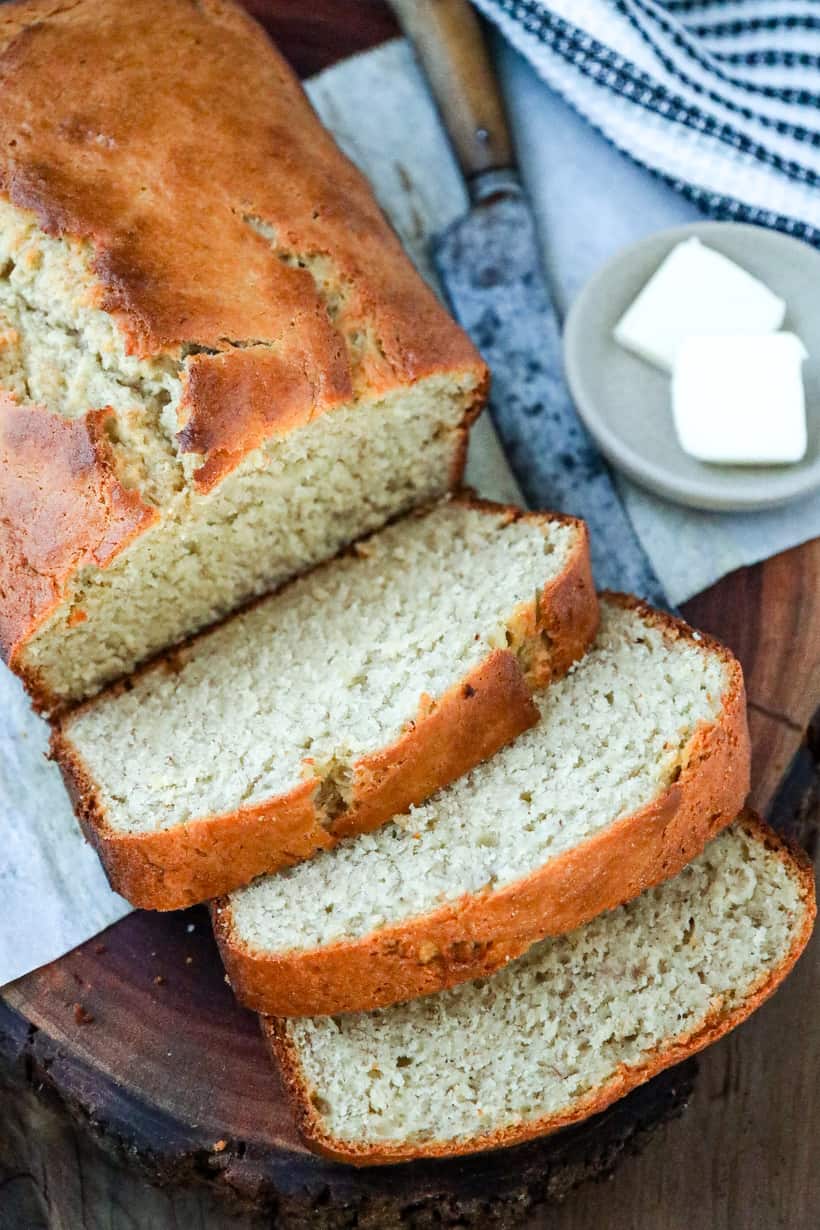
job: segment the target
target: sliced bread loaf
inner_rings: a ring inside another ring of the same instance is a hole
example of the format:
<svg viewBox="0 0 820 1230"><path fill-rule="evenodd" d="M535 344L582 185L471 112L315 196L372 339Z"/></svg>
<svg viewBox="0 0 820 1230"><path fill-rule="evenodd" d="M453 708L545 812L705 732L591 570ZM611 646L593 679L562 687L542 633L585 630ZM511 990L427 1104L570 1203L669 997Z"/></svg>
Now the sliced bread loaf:
<svg viewBox="0 0 820 1230"><path fill-rule="evenodd" d="M709 1045L749 1016L786 977L809 938L815 913L813 869L802 852L791 851L760 822L748 816L723 833L676 878L561 938L546 940L493 977L417 1001L371 1013L298 1020L266 1019L262 1025L279 1061L300 1128L309 1146L332 1158L361 1165L392 1163L414 1158L460 1154L509 1145L550 1132L595 1114L658 1072Z"/></svg>
<svg viewBox="0 0 820 1230"><path fill-rule="evenodd" d="M566 670L595 637L599 609L590 576L586 528L578 521L546 514L528 514L463 497L406 518L150 666L61 719L52 743L88 836L97 846L114 888L138 906L168 910L212 897L336 843L342 836L371 829L450 782L537 721L538 711L529 694Z"/></svg>
<svg viewBox="0 0 820 1230"><path fill-rule="evenodd" d="M141 661L413 507L435 499L460 481L468 426L484 401L487 368L408 259L366 182L323 129L291 69L243 9L227 0L74 0L66 5L30 0L0 7L0 590L0 653L46 711L87 696Z"/></svg>
<svg viewBox="0 0 820 1230"><path fill-rule="evenodd" d="M536 697L542 721L490 760L403 817L308 863L258 881L214 906L215 928L233 988L242 1001L259 1011L282 1016L365 1010L409 999L491 972L544 936L567 931L678 872L742 808L749 786L749 749L741 668L728 651L674 620L624 596L603 599L601 628L593 649L563 679Z"/></svg>

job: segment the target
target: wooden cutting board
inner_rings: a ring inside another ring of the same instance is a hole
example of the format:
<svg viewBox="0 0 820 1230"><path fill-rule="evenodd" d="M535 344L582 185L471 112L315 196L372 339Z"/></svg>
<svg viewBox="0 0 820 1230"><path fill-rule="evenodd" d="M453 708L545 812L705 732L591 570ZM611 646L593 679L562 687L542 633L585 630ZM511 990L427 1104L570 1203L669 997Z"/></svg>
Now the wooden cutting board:
<svg viewBox="0 0 820 1230"><path fill-rule="evenodd" d="M0 1000L0 1181L0 1228L146 1226L197 1226L328 1225L489 1224L491 1216L520 1225L530 1204L561 1195L585 1177L602 1173L680 1107L693 1086L693 1063L665 1074L602 1116L552 1139L478 1158L362 1172L329 1164L307 1154L294 1130L253 1016L237 1006L225 984L204 909L169 915L134 914L69 955L6 988ZM705 1058L692 1112L660 1132L638 1161L619 1170L614 1186L587 1188L560 1211L561 1227L605 1224L607 1229L787 1226L799 1230L820 1225L820 1185L809 1148L820 1132L820 982L816 942L785 989L756 1019ZM820 542L816 541L726 578L684 607L688 619L729 643L746 671L754 752L753 799L765 811L797 751L820 697ZM387 9L375 0L249 1L303 76L394 35ZM116 1163L86 1146L94 1136L116 1153ZM185 1195L187 1214L177 1221L182 1191L194 1181L200 1188ZM238 1222L225 1210L234 1198L247 1210ZM140 1174L167 1187L163 1194L141 1185ZM559 1224L550 1212L537 1215L532 1225Z"/></svg>

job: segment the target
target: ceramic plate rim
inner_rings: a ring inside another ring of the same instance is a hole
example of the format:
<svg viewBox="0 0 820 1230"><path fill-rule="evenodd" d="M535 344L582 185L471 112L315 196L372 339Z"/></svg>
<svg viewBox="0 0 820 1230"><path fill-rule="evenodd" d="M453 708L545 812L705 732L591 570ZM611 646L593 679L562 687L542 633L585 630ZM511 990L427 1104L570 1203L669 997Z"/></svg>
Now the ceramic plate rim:
<svg viewBox="0 0 820 1230"><path fill-rule="evenodd" d="M707 511L755 511L779 507L810 494L820 487L820 459L798 471L778 466L765 467L777 481L776 490L769 496L732 489L737 472L716 471L714 481L684 477L655 463L635 452L608 423L588 391L582 368L582 331L588 308L596 299L600 291L620 269L626 267L648 247L670 248L676 243L693 236L708 240L727 231L749 233L766 240L772 246L797 246L808 259L816 259L820 271L820 253L804 242L788 235L750 224L704 220L656 231L621 249L586 281L567 314L563 335L564 361L568 384L579 415L607 459L639 485L675 502Z"/></svg>

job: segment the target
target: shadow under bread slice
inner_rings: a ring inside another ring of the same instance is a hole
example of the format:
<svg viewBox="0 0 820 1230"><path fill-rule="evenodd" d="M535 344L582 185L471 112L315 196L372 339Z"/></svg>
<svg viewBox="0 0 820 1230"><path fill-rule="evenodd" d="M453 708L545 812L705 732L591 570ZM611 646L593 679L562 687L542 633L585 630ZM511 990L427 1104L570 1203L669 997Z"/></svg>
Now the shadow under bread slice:
<svg viewBox="0 0 820 1230"><path fill-rule="evenodd" d="M742 807L749 788L749 745L741 668L729 651L683 624L625 596L605 595L601 601L601 625L595 644L564 678L535 696L542 720L488 761L376 832L353 839L305 864L259 880L213 906L215 930L234 991L247 1006L272 1015L295 1016L365 1010L407 1000L492 972L545 936L566 932L677 873Z"/></svg>
<svg viewBox="0 0 820 1230"><path fill-rule="evenodd" d="M346 834L369 830L424 799L531 726L539 716L530 694L560 675L586 650L598 626L598 602L591 583L586 526L576 520L545 513L528 513L461 497L410 515L181 647L59 720L52 745L87 835L98 849L113 887L138 907L174 910L212 897L333 845Z"/></svg>
<svg viewBox="0 0 820 1230"><path fill-rule="evenodd" d="M802 851L792 850L759 820L748 814L726 830L673 879L564 936L543 941L496 975L409 1003L368 1013L294 1020L263 1018L263 1030L278 1060L301 1133L311 1148L336 1160L367 1165L469 1153L509 1145L549 1133L597 1113L662 1070L706 1047L746 1019L784 980L808 941L815 916L814 870Z"/></svg>

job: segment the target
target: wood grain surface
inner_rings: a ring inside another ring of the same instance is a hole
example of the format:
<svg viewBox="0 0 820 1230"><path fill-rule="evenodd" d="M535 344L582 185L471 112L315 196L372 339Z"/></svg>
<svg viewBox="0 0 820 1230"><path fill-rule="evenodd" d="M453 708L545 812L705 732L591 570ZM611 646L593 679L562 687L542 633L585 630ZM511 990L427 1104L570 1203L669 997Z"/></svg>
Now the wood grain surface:
<svg viewBox="0 0 820 1230"><path fill-rule="evenodd" d="M0 1230L165 1230L173 1227L250 1230L271 1226L503 1225L618 1230L815 1230L820 1223L820 1171L813 1157L820 1124L820 945L816 938L785 987L750 1023L703 1056L688 1111L674 1120L692 1084L694 1064L666 1074L599 1119L551 1140L476 1159L360 1173L309 1156L296 1137L253 1018L235 1004L224 982L203 909L172 915L133 914L99 938L6 989L0 1001ZM776 809L780 824L801 821L806 834L817 819L816 758L803 737L820 696L820 543L814 542L728 577L685 607L688 619L725 640L739 654L746 673L754 748L754 800L767 809L789 765L795 763ZM393 34L392 17L378 0L250 0L250 4L303 75ZM611 1183L583 1185L559 1206L553 1203L586 1177L606 1173L621 1159Z"/></svg>

